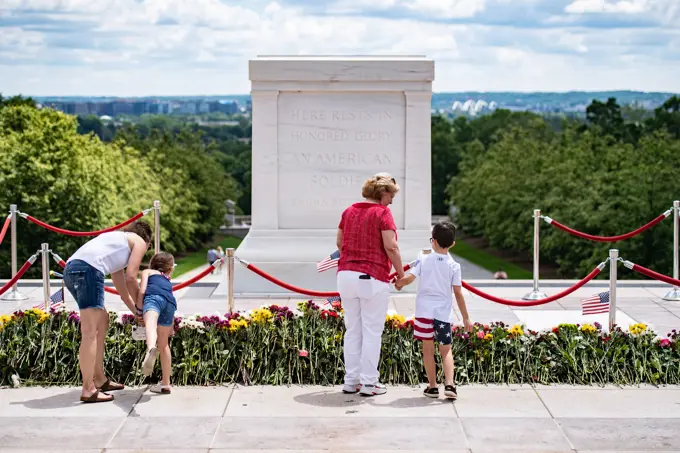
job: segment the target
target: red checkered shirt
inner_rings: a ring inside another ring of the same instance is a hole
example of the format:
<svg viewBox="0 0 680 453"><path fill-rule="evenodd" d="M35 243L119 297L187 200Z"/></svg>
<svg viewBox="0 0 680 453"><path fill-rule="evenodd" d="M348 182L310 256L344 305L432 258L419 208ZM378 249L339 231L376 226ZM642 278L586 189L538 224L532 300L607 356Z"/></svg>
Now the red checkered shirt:
<svg viewBox="0 0 680 453"><path fill-rule="evenodd" d="M388 282L392 264L384 248L382 237L382 231L389 230L397 230L391 211L385 206L373 203L362 202L351 205L343 212L339 226L343 232L342 247L338 264L338 271L349 270L368 274L380 281Z"/></svg>

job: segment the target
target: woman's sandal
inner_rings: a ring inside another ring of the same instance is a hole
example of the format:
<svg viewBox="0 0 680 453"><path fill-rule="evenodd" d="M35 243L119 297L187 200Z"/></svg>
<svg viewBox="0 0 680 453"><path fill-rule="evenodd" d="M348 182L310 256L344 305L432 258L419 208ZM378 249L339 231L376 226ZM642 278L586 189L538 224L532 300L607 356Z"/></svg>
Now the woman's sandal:
<svg viewBox="0 0 680 453"><path fill-rule="evenodd" d="M99 388L97 389L103 392L110 391L122 390L125 388L123 384L116 383L112 383L110 379L107 376L107 379L103 385Z"/></svg>
<svg viewBox="0 0 680 453"><path fill-rule="evenodd" d="M100 399L99 397L100 391L98 390L88 397L81 396L80 400L84 403L90 403L109 402L114 400L114 396L105 394L104 395L111 398L105 399Z"/></svg>

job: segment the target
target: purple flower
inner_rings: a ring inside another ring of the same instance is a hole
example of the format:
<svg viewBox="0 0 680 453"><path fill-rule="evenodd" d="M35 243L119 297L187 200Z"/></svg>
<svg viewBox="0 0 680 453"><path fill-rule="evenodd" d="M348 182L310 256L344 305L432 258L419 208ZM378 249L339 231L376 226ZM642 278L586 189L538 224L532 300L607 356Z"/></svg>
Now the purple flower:
<svg viewBox="0 0 680 453"><path fill-rule="evenodd" d="M594 322L594 325L597 330L601 330L602 326L600 323L596 322Z"/></svg>
<svg viewBox="0 0 680 453"><path fill-rule="evenodd" d="M80 319L79 314L73 311L71 312L70 312L68 317L68 321L73 323L78 324L80 323Z"/></svg>
<svg viewBox="0 0 680 453"><path fill-rule="evenodd" d="M132 324L135 320L135 316L130 314L123 314L121 318L121 323L124 325Z"/></svg>

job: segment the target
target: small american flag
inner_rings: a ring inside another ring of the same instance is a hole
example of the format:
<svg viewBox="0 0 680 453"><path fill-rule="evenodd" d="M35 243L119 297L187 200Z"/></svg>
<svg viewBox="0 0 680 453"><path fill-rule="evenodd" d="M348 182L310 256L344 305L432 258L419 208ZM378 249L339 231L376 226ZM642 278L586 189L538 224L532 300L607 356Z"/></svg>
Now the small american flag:
<svg viewBox="0 0 680 453"><path fill-rule="evenodd" d="M605 292L599 293L589 297L581 300L582 306L582 315L594 314L609 313L609 291Z"/></svg>
<svg viewBox="0 0 680 453"><path fill-rule="evenodd" d="M337 268L340 255L340 253L337 249L336 251L332 253L321 261L317 262L317 272L323 272L336 266Z"/></svg>
<svg viewBox="0 0 680 453"><path fill-rule="evenodd" d="M50 296L50 302L51 300L50 308L55 310L65 306L64 297L64 293L63 288L60 289ZM44 302L40 304L33 307L44 311L46 309Z"/></svg>

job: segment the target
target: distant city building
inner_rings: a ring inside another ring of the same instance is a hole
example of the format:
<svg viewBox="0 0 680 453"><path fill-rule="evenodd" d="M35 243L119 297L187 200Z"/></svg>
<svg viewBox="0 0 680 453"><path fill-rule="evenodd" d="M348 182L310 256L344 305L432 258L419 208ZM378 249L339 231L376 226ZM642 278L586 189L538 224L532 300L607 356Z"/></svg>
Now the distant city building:
<svg viewBox="0 0 680 453"><path fill-rule="evenodd" d="M495 101L488 102L482 99L476 101L468 99L465 102L455 101L450 109L454 112L464 112L474 116L480 113L484 113L488 111L492 111L496 109L497 105Z"/></svg>

